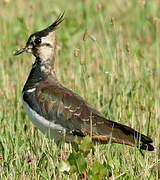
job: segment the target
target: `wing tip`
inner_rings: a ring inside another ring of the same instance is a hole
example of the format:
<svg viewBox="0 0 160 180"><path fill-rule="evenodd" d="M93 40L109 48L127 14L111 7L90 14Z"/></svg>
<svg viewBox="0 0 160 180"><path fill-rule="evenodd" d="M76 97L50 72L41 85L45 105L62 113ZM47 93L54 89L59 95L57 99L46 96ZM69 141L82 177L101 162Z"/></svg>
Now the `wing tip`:
<svg viewBox="0 0 160 180"><path fill-rule="evenodd" d="M147 144L143 143L140 145L140 149L144 150L153 151L154 151L154 146L149 143Z"/></svg>
<svg viewBox="0 0 160 180"><path fill-rule="evenodd" d="M151 138L142 134L141 135L141 140L140 149L144 150L153 151L154 151L154 146L151 144L153 141ZM138 138L139 140L139 137Z"/></svg>

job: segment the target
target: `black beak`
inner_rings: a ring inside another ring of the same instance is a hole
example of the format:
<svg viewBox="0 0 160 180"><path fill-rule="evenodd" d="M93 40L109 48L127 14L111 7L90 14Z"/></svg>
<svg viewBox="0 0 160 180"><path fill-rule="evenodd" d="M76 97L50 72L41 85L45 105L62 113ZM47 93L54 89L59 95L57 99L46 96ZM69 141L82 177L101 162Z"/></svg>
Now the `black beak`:
<svg viewBox="0 0 160 180"><path fill-rule="evenodd" d="M15 56L20 54L26 51L28 49L25 47L19 50L14 53Z"/></svg>

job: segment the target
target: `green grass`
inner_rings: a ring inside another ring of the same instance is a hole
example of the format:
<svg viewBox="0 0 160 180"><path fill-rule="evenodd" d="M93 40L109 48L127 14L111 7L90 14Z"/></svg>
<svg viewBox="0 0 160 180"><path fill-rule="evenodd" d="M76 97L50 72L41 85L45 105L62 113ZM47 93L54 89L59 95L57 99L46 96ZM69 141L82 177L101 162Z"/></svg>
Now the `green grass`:
<svg viewBox="0 0 160 180"><path fill-rule="evenodd" d="M42 29L53 22L59 14L65 10L65 21L57 31L57 45L56 70L58 78L66 87L71 89L82 96L95 107L102 112L105 117L130 126L149 136L154 140L155 152L144 152L144 156L135 148L115 144L107 145L95 145L95 155L91 155L89 160L91 164L96 161L100 163L110 165L112 174L111 179L159 179L160 175L160 155L159 151L160 133L160 38L160 20L159 11L160 5L159 0L134 0L130 1L108 0L88 0L80 1L72 0L68 1L48 0L44 1L40 0L29 0L25 1L15 0L0 0L0 7L0 96L0 179L80 179L79 175L75 173L72 175L64 173L60 171L61 158L59 156L59 148L34 127L26 115L22 106L21 95L21 91L31 68L34 58L27 53L17 57L12 56L14 51L24 46L29 35L34 32ZM64 147L66 158L71 154L72 149L66 145ZM86 30L89 32L86 41L83 40L83 36ZM87 176L90 180L89 170Z"/></svg>

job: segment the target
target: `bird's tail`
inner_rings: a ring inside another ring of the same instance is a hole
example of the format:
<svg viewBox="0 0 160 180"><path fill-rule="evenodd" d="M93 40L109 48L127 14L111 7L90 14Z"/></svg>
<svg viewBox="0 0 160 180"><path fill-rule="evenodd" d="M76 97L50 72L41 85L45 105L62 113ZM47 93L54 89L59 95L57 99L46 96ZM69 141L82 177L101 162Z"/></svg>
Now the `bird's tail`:
<svg viewBox="0 0 160 180"><path fill-rule="evenodd" d="M153 151L154 149L153 145L151 143L153 142L151 138L142 134L127 126L108 120L102 117L98 117L103 119L104 124L100 123L99 124L97 128L99 132L98 135L93 135L92 138L93 141L99 142L103 144L107 144L110 141L114 143L125 144L131 146L136 146L144 150Z"/></svg>

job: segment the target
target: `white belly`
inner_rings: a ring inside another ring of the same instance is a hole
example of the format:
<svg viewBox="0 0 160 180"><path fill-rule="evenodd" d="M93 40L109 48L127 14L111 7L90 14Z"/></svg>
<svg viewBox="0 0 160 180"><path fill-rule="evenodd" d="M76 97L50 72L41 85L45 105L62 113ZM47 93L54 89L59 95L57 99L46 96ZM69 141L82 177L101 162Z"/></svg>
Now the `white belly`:
<svg viewBox="0 0 160 180"><path fill-rule="evenodd" d="M39 130L45 134L49 135L48 136L56 141L57 141L61 138L62 134L62 131L66 129L65 128L58 124L56 124L53 122L48 121L48 120L41 116L35 111L31 109L29 105L24 101L23 96L22 94L23 107L24 106L25 111L32 122Z"/></svg>

